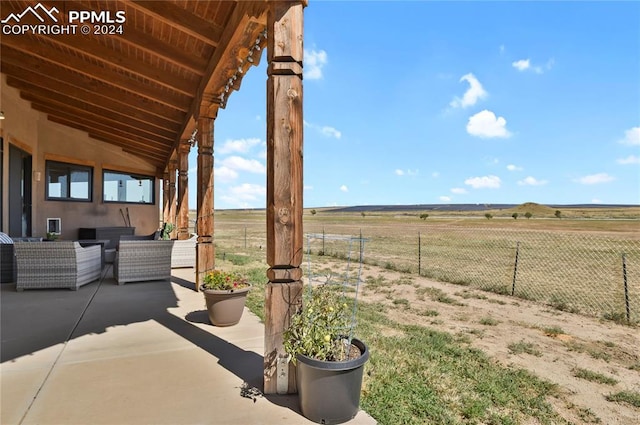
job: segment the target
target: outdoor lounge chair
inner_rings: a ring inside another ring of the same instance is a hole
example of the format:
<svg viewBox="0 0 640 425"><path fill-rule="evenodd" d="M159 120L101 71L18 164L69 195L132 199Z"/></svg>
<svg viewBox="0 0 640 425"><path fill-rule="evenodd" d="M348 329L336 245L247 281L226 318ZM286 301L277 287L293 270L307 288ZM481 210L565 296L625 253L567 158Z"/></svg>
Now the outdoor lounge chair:
<svg viewBox="0 0 640 425"><path fill-rule="evenodd" d="M171 268L187 268L189 267L194 268L195 266L197 235L193 235L190 239L182 240L175 240L174 242L171 259Z"/></svg>
<svg viewBox="0 0 640 425"><path fill-rule="evenodd" d="M9 236L4 233L0 232L0 283L14 282L16 277L15 272L16 267L15 266L14 241Z"/></svg>
<svg viewBox="0 0 640 425"><path fill-rule="evenodd" d="M37 289L66 288L76 290L81 286L99 279L101 275L101 246L81 247L79 243L70 241L48 242L24 242L16 241L14 244L16 256L17 272L17 280L16 289L20 291L27 289Z"/></svg>
<svg viewBox="0 0 640 425"><path fill-rule="evenodd" d="M167 240L128 240L120 239L118 250L114 263L114 276L119 285L129 282L139 281L162 280L168 280L171 276L171 254L173 245L173 241Z"/></svg>

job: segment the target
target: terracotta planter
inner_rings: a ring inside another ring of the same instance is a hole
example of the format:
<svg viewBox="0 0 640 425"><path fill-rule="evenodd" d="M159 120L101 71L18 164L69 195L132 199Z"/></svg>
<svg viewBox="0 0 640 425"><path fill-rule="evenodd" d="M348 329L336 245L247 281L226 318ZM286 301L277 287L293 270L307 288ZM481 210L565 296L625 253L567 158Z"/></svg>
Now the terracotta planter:
<svg viewBox="0 0 640 425"><path fill-rule="evenodd" d="M354 338L351 343L361 351L361 356L356 359L338 362L317 360L303 355L297 354L297 379L300 407L304 416L314 422L324 424L339 424L350 420L358 413L364 366L369 357L369 351L363 342Z"/></svg>
<svg viewBox="0 0 640 425"><path fill-rule="evenodd" d="M208 313L210 321L213 325L221 327L234 325L238 323L243 313L246 299L251 286L232 291L228 290L220 290L202 289L205 299Z"/></svg>

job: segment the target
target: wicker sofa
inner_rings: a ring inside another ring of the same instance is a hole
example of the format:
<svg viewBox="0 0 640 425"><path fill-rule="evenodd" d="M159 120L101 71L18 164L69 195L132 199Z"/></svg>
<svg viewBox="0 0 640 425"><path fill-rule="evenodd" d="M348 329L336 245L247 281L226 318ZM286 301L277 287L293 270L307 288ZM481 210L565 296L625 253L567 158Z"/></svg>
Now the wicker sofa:
<svg viewBox="0 0 640 425"><path fill-rule="evenodd" d="M16 256L17 276L16 290L21 291L28 289L39 289L66 288L75 290L84 285L99 279L101 275L101 246L81 247L79 243L70 241L48 242L26 242L16 241L14 244Z"/></svg>
<svg viewBox="0 0 640 425"><path fill-rule="evenodd" d="M14 248L14 241L9 236L4 233L0 232L0 283L7 283L14 282L16 277L16 272Z"/></svg>
<svg viewBox="0 0 640 425"><path fill-rule="evenodd" d="M167 240L127 240L121 238L114 263L114 276L119 285L129 282L156 280L169 280L171 276L171 254L173 245L173 241Z"/></svg>
<svg viewBox="0 0 640 425"><path fill-rule="evenodd" d="M174 240L174 242L171 259L171 268L194 268L195 266L196 253L197 235L195 235L190 238L185 240Z"/></svg>

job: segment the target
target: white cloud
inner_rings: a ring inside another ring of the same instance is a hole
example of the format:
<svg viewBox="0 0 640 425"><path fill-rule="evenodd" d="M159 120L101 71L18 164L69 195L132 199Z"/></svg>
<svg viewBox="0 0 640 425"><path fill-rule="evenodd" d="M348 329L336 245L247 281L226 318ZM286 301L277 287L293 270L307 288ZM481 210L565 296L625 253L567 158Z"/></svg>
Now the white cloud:
<svg viewBox="0 0 640 425"><path fill-rule="evenodd" d="M344 192L348 192L349 190L347 186L346 185L342 185L341 187L340 185L340 190Z"/></svg>
<svg viewBox="0 0 640 425"><path fill-rule="evenodd" d="M263 164L258 161L254 159L248 159L237 156L229 156L231 157L224 158L221 162L221 167L226 167L232 170L245 171L253 173L266 173L266 168Z"/></svg>
<svg viewBox="0 0 640 425"><path fill-rule="evenodd" d="M238 173L236 171L225 166L223 166L218 168L214 168L214 180L224 182L230 182L234 180L238 177Z"/></svg>
<svg viewBox="0 0 640 425"><path fill-rule="evenodd" d="M215 154L226 154L234 152L243 153L247 152L254 146L260 144L260 139L256 138L252 138L248 139L240 139L232 140L230 139L225 141L224 144L215 150Z"/></svg>
<svg viewBox="0 0 640 425"><path fill-rule="evenodd" d="M620 140L619 143L626 145L634 146L635 145L640 145L640 127L634 127L630 129L625 131L625 135L624 139Z"/></svg>
<svg viewBox="0 0 640 425"><path fill-rule="evenodd" d="M512 61L512 66L520 71L523 71L529 68L530 68L530 60L528 59L524 60L520 60L513 62Z"/></svg>
<svg viewBox="0 0 640 425"><path fill-rule="evenodd" d="M546 184L549 182L546 180L538 180L531 176L529 176L524 179L517 182L518 185L529 186L541 186Z"/></svg>
<svg viewBox="0 0 640 425"><path fill-rule="evenodd" d="M341 132L332 127L328 126L323 126L320 131L324 135L328 137L333 137L337 139L341 139Z"/></svg>
<svg viewBox="0 0 640 425"><path fill-rule="evenodd" d="M606 173L596 173L598 174L589 175L574 179L574 181L582 184L589 185L596 184L607 183L612 181L616 179L612 176L611 176Z"/></svg>
<svg viewBox="0 0 640 425"><path fill-rule="evenodd" d="M510 137L511 133L506 128L506 119L503 117L497 117L492 111L484 110L470 117L466 128L468 133L474 136L485 138L491 138L495 137L506 138Z"/></svg>
<svg viewBox="0 0 640 425"><path fill-rule="evenodd" d="M467 190L463 188L452 188L451 191L452 193L457 194L466 194L467 192Z"/></svg>
<svg viewBox="0 0 640 425"><path fill-rule="evenodd" d="M235 207L244 208L256 207L259 205L264 205L266 194L266 188L267 187L255 184L244 183L244 184L230 188L228 194L221 196L221 199L225 202Z"/></svg>
<svg viewBox="0 0 640 425"><path fill-rule="evenodd" d="M454 108L460 107L464 108L475 105L478 100L485 98L488 94L484 89L481 84L471 72L461 77L460 82L464 81L468 82L470 86L468 90L463 95L462 99L456 97L450 102L450 106Z"/></svg>
<svg viewBox="0 0 640 425"><path fill-rule="evenodd" d="M553 66L555 64L555 60L551 57L544 66L538 65L533 65L528 58L512 62L512 66L521 72L528 70L530 70L538 74L541 74L545 72L545 70L550 70Z"/></svg>
<svg viewBox="0 0 640 425"><path fill-rule="evenodd" d="M341 132L333 127L329 126L320 126L309 122L303 119L303 125L317 131L326 137L332 137L337 139L341 139Z"/></svg>
<svg viewBox="0 0 640 425"><path fill-rule="evenodd" d="M450 202L451 200L451 198L447 196L441 196L440 195L439 200L445 202Z"/></svg>
<svg viewBox="0 0 640 425"><path fill-rule="evenodd" d="M488 175L490 176L474 177L466 179L464 183L476 189L485 188L499 188L501 184L501 180L499 177L492 175Z"/></svg>
<svg viewBox="0 0 640 425"><path fill-rule="evenodd" d="M621 158L617 160L618 163L623 165L634 164L640 164L640 156L631 155L625 158Z"/></svg>
<svg viewBox="0 0 640 425"><path fill-rule="evenodd" d="M401 176L407 175L410 176L416 176L419 174L419 170L413 170L409 169L405 170L400 169L396 169L395 172L396 175Z"/></svg>
<svg viewBox="0 0 640 425"><path fill-rule="evenodd" d="M510 171L522 171L523 169L522 167L512 164L508 164L506 168Z"/></svg>
<svg viewBox="0 0 640 425"><path fill-rule="evenodd" d="M327 62L327 55L326 51L322 50L317 51L304 49L304 79L313 80L322 79L323 75L322 71L324 66Z"/></svg>

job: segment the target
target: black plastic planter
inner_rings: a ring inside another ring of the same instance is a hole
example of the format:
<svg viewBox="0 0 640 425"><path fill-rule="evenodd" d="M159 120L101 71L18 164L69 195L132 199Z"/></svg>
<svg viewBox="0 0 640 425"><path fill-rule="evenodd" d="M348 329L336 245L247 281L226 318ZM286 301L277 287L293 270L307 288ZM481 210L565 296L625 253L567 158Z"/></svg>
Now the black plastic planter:
<svg viewBox="0 0 640 425"><path fill-rule="evenodd" d="M369 357L369 352L365 344L359 340L353 338L351 343L361 350L361 356L356 359L339 362L332 362L313 359L303 355L297 355L297 383L301 410L303 415L310 420L322 424L337 424L345 422L355 417L359 409L359 405L364 366Z"/></svg>

